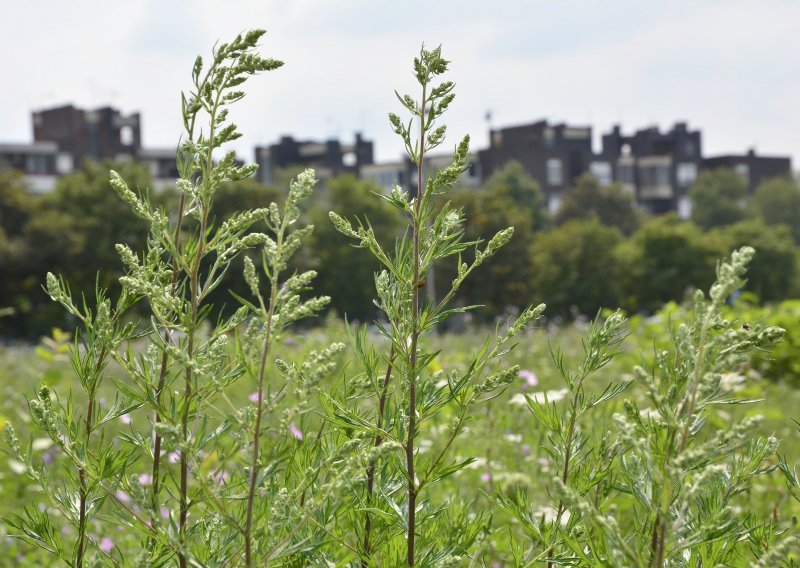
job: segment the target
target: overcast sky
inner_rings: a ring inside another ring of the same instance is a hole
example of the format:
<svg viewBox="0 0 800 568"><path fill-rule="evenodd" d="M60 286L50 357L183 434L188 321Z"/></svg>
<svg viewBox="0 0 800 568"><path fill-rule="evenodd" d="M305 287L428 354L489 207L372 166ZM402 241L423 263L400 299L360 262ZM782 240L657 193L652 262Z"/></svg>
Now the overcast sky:
<svg viewBox="0 0 800 568"><path fill-rule="evenodd" d="M126 113L141 111L144 146L174 147L181 132L179 92L189 87L190 68L196 54L208 54L213 43L254 27L267 28L261 54L286 61L284 67L249 81L248 96L231 111L245 136L235 146L242 158L253 160L252 146L273 143L283 134L319 139L338 137L350 142L357 130L376 142L376 157L382 161L399 159L403 147L389 130L386 113L399 110L392 89L414 93L410 62L423 41L429 46L442 44L444 56L452 61L450 78L457 83L457 96L449 114L450 144L466 132L472 135L474 149L487 145L487 110L494 128L542 120L593 126L595 139L617 122L628 132L654 125L666 129L679 120L703 131L704 154L741 153L752 147L767 155L792 155L795 170L800 162L800 3L788 0L672 0L668 1L512 0L451 1L311 0L131 0L5 1L0 32L0 142L31 142L31 111L72 102L81 108L111 104Z"/></svg>

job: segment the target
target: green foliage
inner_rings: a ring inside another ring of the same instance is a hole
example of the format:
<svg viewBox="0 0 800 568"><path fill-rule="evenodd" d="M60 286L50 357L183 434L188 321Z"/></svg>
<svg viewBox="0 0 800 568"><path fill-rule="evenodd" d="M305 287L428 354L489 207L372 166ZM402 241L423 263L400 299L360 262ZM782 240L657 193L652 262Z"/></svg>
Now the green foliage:
<svg viewBox="0 0 800 568"><path fill-rule="evenodd" d="M725 243L725 249L739 248L746 245L753 246L758 252L749 269L745 289L756 294L759 299L766 302L772 302L795 296L797 292L795 285L798 276L797 263L797 252L789 227L782 225L767 225L762 221L753 219L729 225L710 234L711 238Z"/></svg>
<svg viewBox="0 0 800 568"><path fill-rule="evenodd" d="M305 259L300 263L305 267L313 269L319 274L314 289L332 298L331 306L337 313L350 319L366 320L377 316L377 309L372 301L374 297L374 275L381 264L366 251L352 246L349 240L335 229L328 219L328 211L335 210L345 212L361 220L369 220L379 244L384 248L390 247L399 233L401 224L392 207L384 200L377 199L374 194L380 190L369 182L359 181L351 175L343 175L329 181L324 191L318 193L308 212L309 221L315 226L315 231L309 240Z"/></svg>
<svg viewBox="0 0 800 568"><path fill-rule="evenodd" d="M639 226L639 220L635 210L633 196L625 191L617 183L602 187L593 175L587 174L577 180L574 187L566 194L554 220L559 225L574 219L587 219L596 218L604 225L617 228L624 234L628 235L634 232Z"/></svg>
<svg viewBox="0 0 800 568"><path fill-rule="evenodd" d="M139 218L118 198L109 181L109 172L113 169L125 177L131 187L144 191L152 185L152 178L144 166L131 162L118 163L85 161L79 170L60 178L54 189L44 197L43 207L55 215L64 217L64 224L57 221L50 225L48 216L38 216L27 228L36 234L36 238L57 240L54 230L62 231L81 244L72 251L56 247L42 252L50 257L36 263L42 265L48 265L69 280L74 293L89 295L93 292L97 277L96 266L111 267L118 266L118 257L112 247L118 243L123 243L134 249L144 249L147 237L147 224ZM122 272L117 268L102 275L100 285L104 288L114 285Z"/></svg>
<svg viewBox="0 0 800 568"><path fill-rule="evenodd" d="M761 183L757 188L750 202L752 211L768 225L784 224L790 228L795 243L800 243L800 188L795 180L788 178L776 178Z"/></svg>
<svg viewBox="0 0 800 568"><path fill-rule="evenodd" d="M34 335L43 333L53 325L68 325L64 317L49 306L40 286L48 270L55 271L67 278L76 297L92 298L97 284L118 293L117 280L122 273L118 266L118 258L112 247L117 243L125 243L135 248L144 247L148 228L115 194L109 181L109 172L113 166L130 179L134 187L147 188L152 181L145 167L131 162L117 164L87 161L75 172L61 178L52 192L40 197L28 196L19 182L11 182L10 178L0 181L3 197L3 225L8 232L6 254L1 253L2 276L0 287L8 287L6 301L14 306L18 316L5 322L19 335ZM98 282L97 266L104 268ZM0 237L0 252L4 248Z"/></svg>
<svg viewBox="0 0 800 568"><path fill-rule="evenodd" d="M777 438L754 438L751 433L762 417L747 417L715 432L705 432L720 405L742 403L732 395L750 352L771 347L784 335L780 328L756 324L744 326L724 313L727 298L744 284L743 275L754 251L746 246L720 265L708 298L700 291L695 292L690 310L671 322L671 341L666 349L657 348L651 363L634 368L634 382L604 381L595 395L584 390L585 379L609 363L620 345L624 319L616 313L590 327L578 371L568 372L563 355L556 352L553 357L567 388L560 396L526 397L529 410L547 432L545 446L556 473L547 489L559 502L551 515L532 516L527 493L497 495L497 504L524 526L526 539L517 542L516 562L598 566L749 565L758 560L783 558L796 543L795 535L783 535L754 516L739 513L737 508L756 479L775 470ZM626 399L613 415L615 430L607 433L583 423L626 389L637 387L639 397Z"/></svg>
<svg viewBox="0 0 800 568"><path fill-rule="evenodd" d="M532 230L537 231L543 229L547 223L545 203L543 194L536 181L530 177L519 162L511 161L493 173L485 183L484 192L491 194L499 198L508 198L514 203L515 207L527 213L531 220Z"/></svg>
<svg viewBox="0 0 800 568"><path fill-rule="evenodd" d="M729 169L718 169L701 172L689 192L689 196L692 202L692 222L705 229L731 224L745 219L748 215L746 200L748 196L747 184L743 178L734 171Z"/></svg>
<svg viewBox="0 0 800 568"><path fill-rule="evenodd" d="M713 280L715 262L725 248L701 233L694 225L678 221L676 217L670 215L648 221L619 249L619 257L624 266L626 277L623 282L625 299L623 303L630 310L654 311L667 301L683 299L687 291L693 288L707 288Z"/></svg>
<svg viewBox="0 0 800 568"><path fill-rule="evenodd" d="M0 304L14 310L0 321L0 333L5 334L11 330L24 328L37 304L35 300L41 280L31 276L31 259L32 247L30 241L26 239L25 228L30 219L38 213L38 201L28 193L21 176L0 172L0 276Z"/></svg>
<svg viewBox="0 0 800 568"><path fill-rule="evenodd" d="M186 136L178 152L178 212L174 218L133 189L118 172L112 170L110 185L134 215L150 228L145 250L136 252L124 242L115 246L125 268L117 301L98 289L94 303L76 301L65 280L47 273L47 294L81 324L68 354L81 389L64 398L44 384L28 404L33 422L67 459L60 465L69 473L63 489L51 483L48 473L20 443L11 427L5 428L10 453L50 499L46 515L30 509L8 520L23 540L43 547L69 565L81 567L92 563L207 565L241 559L245 565L260 565L304 551L315 538L301 530L307 519L325 514L338 471L328 461L349 458L344 450L333 456L317 451L319 438L297 448L309 391L333 368L341 343L312 353L302 365L275 360L271 350L291 323L316 313L327 303L327 298L300 299L314 275L310 272L285 276L289 261L312 228L296 228L301 202L309 196L315 183L313 172L304 172L292 183L282 210L276 205L241 212L216 225L212 211L214 199L225 184L247 178L254 168L237 166L232 152L215 161L213 153L240 134L227 120L228 106L245 96L235 89L250 75L278 67L281 63L258 56L253 49L263 32L256 30L215 48L209 67L198 57L192 73L194 89L182 98ZM258 250L269 293L264 294L253 261L244 260L244 278L251 296L230 318L209 326L209 298L237 257L248 248ZM96 166L87 165L83 179L71 179L59 187L52 199L68 198L74 207L101 207L106 220L109 212L89 178ZM112 441L109 425L134 411L151 418L145 429L133 429ZM225 391L240 379L249 380L257 392L252 404L230 401ZM118 524L129 529L124 541L110 547L94 535ZM150 320L140 327L126 319L134 303L146 304ZM98 394L112 379L117 390L110 408L103 409ZM56 521L72 530L74 546L62 545ZM299 492L314 491L314 498L300 500L286 489L287 482ZM278 430L285 434L262 449L260 438ZM271 386L276 369L286 378L279 386ZM267 233L250 231L256 223L266 224ZM282 417L264 417L281 405ZM289 453L301 469L283 461ZM123 378L111 376L112 361ZM87 235L104 228L88 224Z"/></svg>
<svg viewBox="0 0 800 568"><path fill-rule="evenodd" d="M620 300L620 283L622 279L620 264L613 253L622 240L619 230L601 224L595 217L589 220L575 220L537 236L530 261L532 268L532 282L536 299L547 300L550 315L569 317L573 312L590 316L597 313L600 308L616 306Z"/></svg>
<svg viewBox="0 0 800 568"><path fill-rule="evenodd" d="M394 131L401 137L411 160L418 165L419 194L412 199L397 187L385 199L410 223L404 236L396 241L392 255L377 239L370 219L359 219L357 228L334 212L329 215L337 229L373 254L384 268L375 278L378 304L387 322L377 325L383 340L377 347L368 342L365 330L353 329L351 341L363 373L338 399L326 395L322 402L329 420L338 428L351 430L353 438L364 444L363 452L375 452L366 471L367 484L355 492L349 531L355 530L360 539L355 558L344 558L344 562L359 560L362 566L400 565L429 566L453 564L470 552L485 520L481 517L469 520L460 512L468 507L455 499L444 501L430 499L430 488L467 467L473 461L454 459L449 451L477 406L487 402L516 378L518 368L503 368L499 362L513 348L512 339L543 313L544 305L526 310L506 330L488 337L472 357L466 371L435 369L436 352L426 345L428 338L446 318L469 308L452 308L448 305L473 271L507 245L514 229L502 227L485 245L464 239L464 214L449 203L435 205L466 168L468 137L460 141L450 165L424 179L423 168L425 153L442 143L446 128L435 123L453 100L453 82L433 83L448 68L440 49L423 50L413 63L421 98L396 95L413 120L406 124L396 114L389 115ZM455 274L440 299L424 297L424 282L433 272L437 263L445 260L456 261ZM533 203L530 192L515 169L500 176L494 198L513 202L514 198ZM449 430L441 442L421 455L419 439L440 415L451 419ZM418 138L412 138L412 121L417 121ZM515 179L514 183L502 182L507 176ZM473 251L469 261L463 253Z"/></svg>
<svg viewBox="0 0 800 568"><path fill-rule="evenodd" d="M754 322L764 325L779 327L785 330L784 340L768 352L759 353L755 355L752 362L753 368L760 372L763 376L771 380L784 382L795 386L800 385L800 300L788 300L762 308L751 306L741 312L741 319L749 325Z"/></svg>
<svg viewBox="0 0 800 568"><path fill-rule="evenodd" d="M532 295L531 281L533 272L529 263L518 260L528 258L534 239L534 231L542 228L544 221L543 199L537 185L518 164L512 162L490 178L483 189L461 189L452 196L452 206L463 211L464 223L464 238L468 241L479 241L484 235L497 233L510 225L514 227L514 238L487 261L480 277L462 283L456 300L465 305L484 304L483 317L496 317L510 307L523 308L531 301ZM444 290L440 293L446 293L446 287L456 274L453 265L444 265L437 274L437 284L442 282ZM472 248L464 252L463 261L472 262L475 258Z"/></svg>

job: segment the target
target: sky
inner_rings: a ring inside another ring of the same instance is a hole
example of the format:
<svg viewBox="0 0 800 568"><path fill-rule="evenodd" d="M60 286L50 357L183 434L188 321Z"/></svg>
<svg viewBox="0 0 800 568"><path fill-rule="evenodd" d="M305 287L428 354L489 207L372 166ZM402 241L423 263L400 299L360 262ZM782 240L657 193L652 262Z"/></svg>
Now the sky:
<svg viewBox="0 0 800 568"><path fill-rule="evenodd" d="M456 99L446 117L451 147L464 133L472 135L474 150L488 145L488 130L542 120L592 127L597 147L601 133L618 123L626 133L654 125L666 130L679 120L702 130L705 156L745 152L751 148L764 155L792 156L794 169L800 169L800 2L785 0L491 0L428 1L340 0L126 0L31 1L4 2L0 37L0 143L32 141L30 112L69 103L89 109L110 104L125 113L142 112L143 145L155 148L175 148L181 134L180 91L189 89L191 67L196 54L208 55L213 44L255 27L267 29L260 48L262 55L283 60L286 66L249 80L246 98L230 110L244 136L233 145L242 158L253 161L253 146L274 143L284 134L303 139L339 138L349 143L357 130L374 142L377 161L394 161L402 156L402 144L388 127L387 112L401 112L393 90L416 95L410 64L422 45L442 45L444 57L452 61L448 78L456 82Z"/></svg>

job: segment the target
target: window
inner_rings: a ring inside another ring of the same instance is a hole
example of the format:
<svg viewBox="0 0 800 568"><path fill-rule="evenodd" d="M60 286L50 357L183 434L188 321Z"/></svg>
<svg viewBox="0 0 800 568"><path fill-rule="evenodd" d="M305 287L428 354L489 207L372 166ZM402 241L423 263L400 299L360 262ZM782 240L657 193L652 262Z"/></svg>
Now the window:
<svg viewBox="0 0 800 568"><path fill-rule="evenodd" d="M66 153L59 153L56 158L55 165L56 173L61 175L69 173L73 171L73 160L71 155Z"/></svg>
<svg viewBox="0 0 800 568"><path fill-rule="evenodd" d="M640 167L640 171L642 186L650 187L669 186L670 184L670 171L669 166L657 164L647 164Z"/></svg>
<svg viewBox="0 0 800 568"><path fill-rule="evenodd" d="M612 181L612 171L611 164L607 162L592 162L590 165L590 172L597 180L600 185L605 186L609 185Z"/></svg>
<svg viewBox="0 0 800 568"><path fill-rule="evenodd" d="M676 172L676 176L677 182L680 187L688 187L693 184L697 176L697 165L693 163L681 163L677 165Z"/></svg>
<svg viewBox="0 0 800 568"><path fill-rule="evenodd" d="M678 199L677 207L678 217L683 220L691 219L692 208L692 204L691 199L687 196L683 196Z"/></svg>
<svg viewBox="0 0 800 568"><path fill-rule="evenodd" d="M501 131L492 131L491 136L491 146L496 148L502 147L503 143L503 136Z"/></svg>
<svg viewBox="0 0 800 568"><path fill-rule="evenodd" d="M553 194L547 199L548 212L552 215L556 214L560 210L562 203L562 199L561 195L557 194Z"/></svg>
<svg viewBox="0 0 800 568"><path fill-rule="evenodd" d="M47 156L34 154L29 156L27 162L27 173L34 174L48 174L52 169L52 158Z"/></svg>
<svg viewBox="0 0 800 568"><path fill-rule="evenodd" d="M634 168L632 163L620 163L618 166L618 174L619 182L625 185L634 185L635 180L634 177Z"/></svg>
<svg viewBox="0 0 800 568"><path fill-rule="evenodd" d="M749 183L749 165L742 163L735 165L734 169L736 173L742 177L745 181Z"/></svg>
<svg viewBox="0 0 800 568"><path fill-rule="evenodd" d="M662 165L658 165L653 167L653 178L656 186L670 185L670 174L669 167Z"/></svg>
<svg viewBox="0 0 800 568"><path fill-rule="evenodd" d="M347 152L342 155L342 162L345 167L355 167L357 164L357 155L353 152Z"/></svg>
<svg viewBox="0 0 800 568"><path fill-rule="evenodd" d="M555 146L555 131L551 128L546 128L544 131L543 136L545 143L546 147L551 148Z"/></svg>
<svg viewBox="0 0 800 568"><path fill-rule="evenodd" d="M124 146L134 146L134 132L132 127L127 125L120 128L119 134L120 138L120 143Z"/></svg>
<svg viewBox="0 0 800 568"><path fill-rule="evenodd" d="M563 172L562 161L559 159L547 159L547 181L549 185L563 185Z"/></svg>

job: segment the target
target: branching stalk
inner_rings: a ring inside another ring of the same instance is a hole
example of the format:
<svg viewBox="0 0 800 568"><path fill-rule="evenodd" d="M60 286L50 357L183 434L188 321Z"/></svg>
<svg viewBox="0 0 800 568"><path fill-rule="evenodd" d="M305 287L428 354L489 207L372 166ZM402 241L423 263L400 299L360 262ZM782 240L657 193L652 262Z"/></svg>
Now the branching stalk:
<svg viewBox="0 0 800 568"><path fill-rule="evenodd" d="M378 427L382 429L389 383L391 379L395 354L394 347L392 347L386 369L379 401L378 422ZM362 568L367 568L367 559L369 559L371 554L371 517L368 511L365 514L365 521L363 545L364 554L365 558L361 562ZM370 465L367 474L367 503L371 503L374 491L374 480L377 463L373 460ZM378 448L383 442L383 437L377 434L374 444L374 448Z"/></svg>
<svg viewBox="0 0 800 568"><path fill-rule="evenodd" d="M425 149L425 137L426 129L425 112L427 100L427 86L423 83L421 103L419 110L419 138L417 172L418 186L413 219L413 255L414 267L412 283L413 294L411 320L412 326L410 348L409 375L409 400L408 411L409 419L406 446L408 509L407 566L415 566L416 511L417 487L414 464L414 440L416 435L417 419L416 385L418 372L417 363L417 350L420 331L420 292L421 288L420 263L420 238L423 210L422 204L424 199L423 169Z"/></svg>
<svg viewBox="0 0 800 568"><path fill-rule="evenodd" d="M279 290L279 273L277 269L271 280L270 299L265 320L265 337L262 346L258 377L258 394L256 418L253 434L253 446L250 465L250 474L244 532L245 556L245 566L252 567L252 524L255 495L259 471L261 429L262 419L264 412L264 383L272 336L272 323ZM283 232L283 225L278 233L277 250L281 251Z"/></svg>

